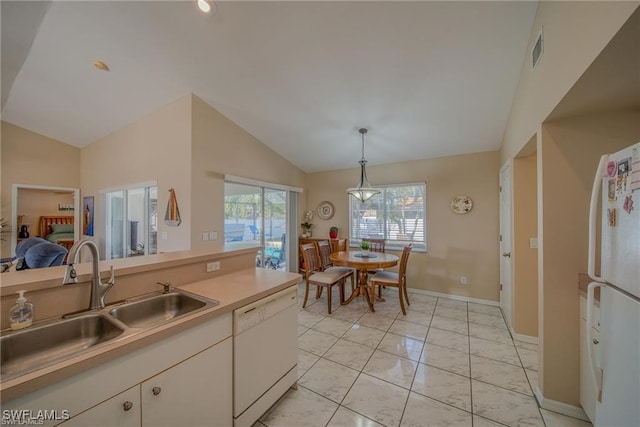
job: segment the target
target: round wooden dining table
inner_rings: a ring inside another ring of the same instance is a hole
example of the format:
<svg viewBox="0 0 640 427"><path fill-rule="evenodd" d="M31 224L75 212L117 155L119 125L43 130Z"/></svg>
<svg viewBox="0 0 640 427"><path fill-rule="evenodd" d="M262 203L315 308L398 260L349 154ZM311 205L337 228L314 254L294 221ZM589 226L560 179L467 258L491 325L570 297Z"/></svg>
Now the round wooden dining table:
<svg viewBox="0 0 640 427"><path fill-rule="evenodd" d="M330 253L330 258L335 266L345 266L357 269L358 273L357 285L352 294L343 304L347 304L360 295L364 295L371 311L375 312L372 299L374 294L369 295L368 278L368 271L381 268L388 268L397 265L399 260L398 256L392 254L380 252L370 252L368 256L363 256L362 251L343 251Z"/></svg>

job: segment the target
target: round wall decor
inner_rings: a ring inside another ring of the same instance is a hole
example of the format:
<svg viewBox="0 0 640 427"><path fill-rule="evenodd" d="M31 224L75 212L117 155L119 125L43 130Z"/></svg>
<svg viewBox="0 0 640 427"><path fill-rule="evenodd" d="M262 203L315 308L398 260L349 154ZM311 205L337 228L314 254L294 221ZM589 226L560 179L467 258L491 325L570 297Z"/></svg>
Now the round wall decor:
<svg viewBox="0 0 640 427"><path fill-rule="evenodd" d="M327 220L332 218L334 214L334 207L331 202L327 201L322 201L319 205L317 209L317 213L319 218L323 220Z"/></svg>
<svg viewBox="0 0 640 427"><path fill-rule="evenodd" d="M470 197L462 195L458 196L452 197L451 204L451 208L455 213L460 214L465 214L471 211L473 206L473 203Z"/></svg>

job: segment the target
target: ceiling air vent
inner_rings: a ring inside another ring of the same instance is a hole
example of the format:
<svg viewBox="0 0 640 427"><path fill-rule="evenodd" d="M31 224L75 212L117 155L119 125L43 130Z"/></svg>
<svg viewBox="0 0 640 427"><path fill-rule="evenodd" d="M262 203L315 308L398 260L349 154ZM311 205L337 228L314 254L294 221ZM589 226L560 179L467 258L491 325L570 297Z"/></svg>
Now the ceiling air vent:
<svg viewBox="0 0 640 427"><path fill-rule="evenodd" d="M534 46L531 53L532 61L532 69L534 69L540 60L543 53L543 32L541 28L536 39Z"/></svg>

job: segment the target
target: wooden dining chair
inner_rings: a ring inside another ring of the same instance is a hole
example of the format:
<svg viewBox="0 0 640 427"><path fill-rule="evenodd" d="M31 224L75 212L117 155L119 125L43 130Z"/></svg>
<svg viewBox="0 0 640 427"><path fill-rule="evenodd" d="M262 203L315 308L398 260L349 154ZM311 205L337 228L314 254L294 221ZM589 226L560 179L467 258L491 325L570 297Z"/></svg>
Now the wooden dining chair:
<svg viewBox="0 0 640 427"><path fill-rule="evenodd" d="M387 271L382 271L377 273L371 277L370 281L372 288L371 298L373 303L375 299L375 286L382 287L397 287L398 289L399 299L403 315L406 315L406 309L404 303L405 299L408 306L410 305L406 283L406 269L408 260L412 247L411 243L403 249L398 273Z"/></svg>
<svg viewBox="0 0 640 427"><path fill-rule="evenodd" d="M373 252L385 252L385 239L364 239L370 242L370 251Z"/></svg>
<svg viewBox="0 0 640 427"><path fill-rule="evenodd" d="M346 251L348 250L348 239L346 238L341 238L337 239L332 239L330 240L331 248L331 253L335 252Z"/></svg>
<svg viewBox="0 0 640 427"><path fill-rule="evenodd" d="M329 241L322 240L316 242L322 268L322 271L333 272L338 273L342 275L346 275L345 278L350 278L350 281L352 290L355 289L355 274L353 269L348 267L337 266L333 266L333 262L330 258L330 254L333 252L330 245ZM318 298L322 293L322 288L318 288L319 292Z"/></svg>
<svg viewBox="0 0 640 427"><path fill-rule="evenodd" d="M328 303L328 314L331 314L332 306L332 287L338 284L340 293L340 302L344 303L344 286L345 280L348 274L341 274L337 271L322 271L322 266L316 243L300 244L300 252L302 253L305 265L305 293L303 305L305 309L308 299L310 283L317 286L316 299L320 297L319 289L327 288L328 293L327 297Z"/></svg>

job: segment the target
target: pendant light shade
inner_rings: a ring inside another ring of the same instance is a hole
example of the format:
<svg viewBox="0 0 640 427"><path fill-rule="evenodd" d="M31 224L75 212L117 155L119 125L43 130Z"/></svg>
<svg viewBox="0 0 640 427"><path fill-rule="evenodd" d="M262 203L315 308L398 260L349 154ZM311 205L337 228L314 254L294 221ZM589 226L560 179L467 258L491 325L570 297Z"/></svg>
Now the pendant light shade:
<svg viewBox="0 0 640 427"><path fill-rule="evenodd" d="M369 184L366 173L366 165L367 161L364 155L364 136L367 132L367 128L362 128L358 130L362 137L362 157L359 163L361 168L360 175L360 180L357 186L347 189L347 193L351 195L360 201L365 202L377 194L381 193L381 189L373 187Z"/></svg>

